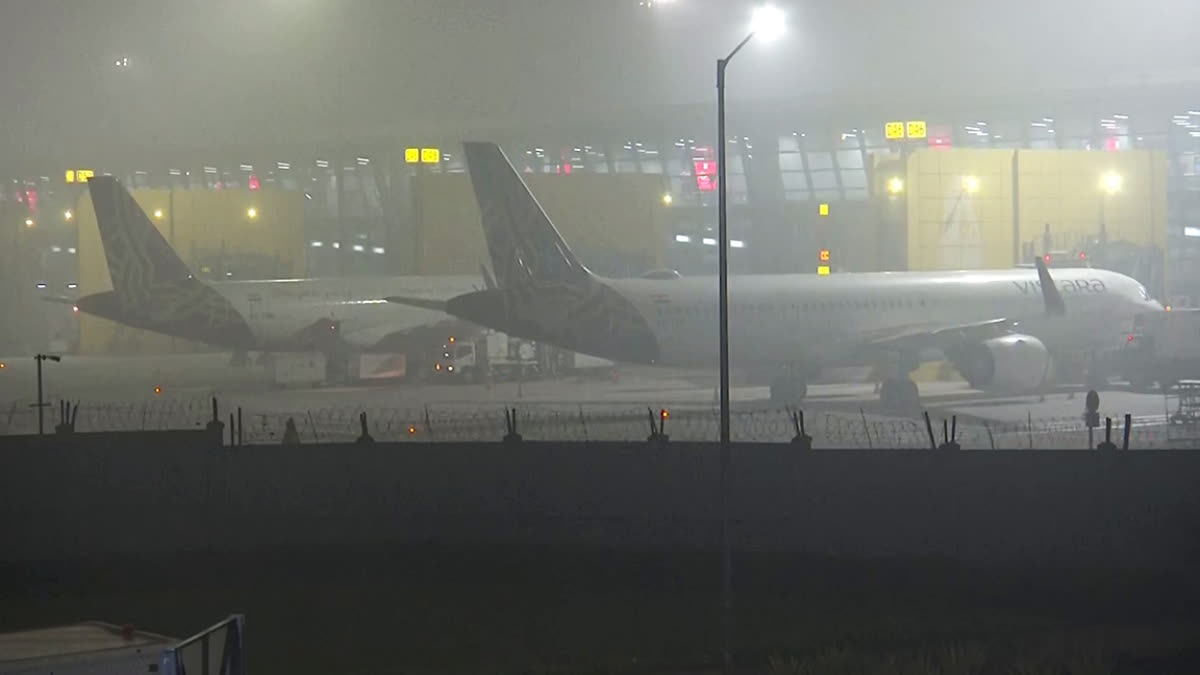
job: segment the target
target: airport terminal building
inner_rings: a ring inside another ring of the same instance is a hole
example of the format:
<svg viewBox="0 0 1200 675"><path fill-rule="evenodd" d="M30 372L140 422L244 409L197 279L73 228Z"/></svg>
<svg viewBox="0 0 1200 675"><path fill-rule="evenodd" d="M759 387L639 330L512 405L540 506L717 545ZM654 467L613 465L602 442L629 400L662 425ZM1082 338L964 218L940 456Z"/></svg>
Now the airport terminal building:
<svg viewBox="0 0 1200 675"><path fill-rule="evenodd" d="M586 119L453 121L410 128L354 129L279 142L197 147L167 144L92 148L75 154L10 153L1 164L0 212L12 243L4 269L25 287L68 297L104 287L104 268L81 179L109 172L127 183L187 263L202 277L243 279L376 274L475 274L487 259L460 147L462 140L497 141L581 258L598 273L628 277L667 267L688 275L715 273L716 173L714 105L626 108ZM731 103L727 155L732 269L736 272L833 274L856 271L1007 267L1047 254L1057 264L1098 264L1136 276L1168 304L1195 305L1200 296L1200 86L1200 81L1006 97L876 103L800 99Z"/></svg>

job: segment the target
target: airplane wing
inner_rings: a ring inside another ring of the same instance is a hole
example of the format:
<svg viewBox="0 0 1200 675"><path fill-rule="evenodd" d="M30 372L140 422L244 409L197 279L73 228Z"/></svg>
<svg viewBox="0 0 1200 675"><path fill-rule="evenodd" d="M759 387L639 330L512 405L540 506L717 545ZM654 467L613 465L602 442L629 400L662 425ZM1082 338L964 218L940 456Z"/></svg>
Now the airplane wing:
<svg viewBox="0 0 1200 675"><path fill-rule="evenodd" d="M946 345L988 340L1009 332L1014 323L1005 317L983 321L943 326L913 326L905 327L891 333L868 336L865 347L899 351L918 351L928 348L941 348Z"/></svg>
<svg viewBox="0 0 1200 675"><path fill-rule="evenodd" d="M384 299L390 303L405 305L442 312L446 312L447 301L441 300L436 300L398 296L389 296Z"/></svg>
<svg viewBox="0 0 1200 675"><path fill-rule="evenodd" d="M481 263L480 269L485 285L485 289L490 290L495 289L497 285L494 278L489 271L486 266Z"/></svg>
<svg viewBox="0 0 1200 675"><path fill-rule="evenodd" d="M942 349L948 345L985 341L1011 332L1015 324L1006 317L975 322L951 325L912 325L895 329L888 333L867 335L864 347L903 351L917 351L927 348ZM1035 257L1035 264L1038 274L1046 315L1061 317L1066 315L1065 303L1042 257Z"/></svg>

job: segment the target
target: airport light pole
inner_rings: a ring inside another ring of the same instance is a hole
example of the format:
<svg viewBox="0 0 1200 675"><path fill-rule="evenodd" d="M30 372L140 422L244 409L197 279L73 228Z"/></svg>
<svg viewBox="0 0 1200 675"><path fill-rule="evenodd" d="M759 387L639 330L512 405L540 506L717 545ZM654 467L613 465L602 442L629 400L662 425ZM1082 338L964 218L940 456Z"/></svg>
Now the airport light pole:
<svg viewBox="0 0 1200 675"><path fill-rule="evenodd" d="M38 353L35 357L37 381L37 401L36 406L38 409L38 431L39 435L44 435L44 411L47 404L43 402L43 388L42 365L43 361L48 360L60 362L62 357L55 355L47 355Z"/></svg>
<svg viewBox="0 0 1200 675"><path fill-rule="evenodd" d="M731 458L730 435L729 331L728 284L727 170L726 161L725 96L726 70L730 61L756 35L765 40L772 40L783 32L784 25L782 12L771 6L762 6L754 12L749 32L726 57L717 61L718 226L719 294L719 414L721 521L723 572L722 598L723 672L727 675L732 671L731 639L732 625L732 586L731 547L729 525L729 488Z"/></svg>

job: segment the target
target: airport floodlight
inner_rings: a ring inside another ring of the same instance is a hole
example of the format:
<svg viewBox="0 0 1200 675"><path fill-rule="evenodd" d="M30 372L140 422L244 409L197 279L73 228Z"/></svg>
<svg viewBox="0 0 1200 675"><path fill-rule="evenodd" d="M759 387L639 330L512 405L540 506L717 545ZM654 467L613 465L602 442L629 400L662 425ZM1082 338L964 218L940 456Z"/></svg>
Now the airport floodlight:
<svg viewBox="0 0 1200 675"><path fill-rule="evenodd" d="M249 207L246 212L247 217L252 220L257 218L259 214L256 207Z"/></svg>
<svg viewBox="0 0 1200 675"><path fill-rule="evenodd" d="M1115 172L1106 172L1101 178L1100 186L1102 191L1109 195L1115 194L1121 189L1123 182L1123 177L1119 174Z"/></svg>
<svg viewBox="0 0 1200 675"><path fill-rule="evenodd" d="M673 196L669 193L664 193L661 198L663 205L670 206L673 202Z"/></svg>
<svg viewBox="0 0 1200 675"><path fill-rule="evenodd" d="M980 188L980 180L978 176L971 175L963 177L962 188L966 193L971 194L977 193Z"/></svg>
<svg viewBox="0 0 1200 675"><path fill-rule="evenodd" d="M69 209L64 212L64 220L68 222L72 220L74 216L73 212Z"/></svg>
<svg viewBox="0 0 1200 675"><path fill-rule="evenodd" d="M898 195L904 192L904 180L897 176L896 176L889 179L887 185L888 192L893 195Z"/></svg>
<svg viewBox="0 0 1200 675"><path fill-rule="evenodd" d="M762 41L771 42L783 35L786 25L783 11L778 7L771 5L763 5L754 10L751 21L750 31Z"/></svg>
<svg viewBox="0 0 1200 675"><path fill-rule="evenodd" d="M763 5L754 10L751 19L749 32L726 57L717 61L717 150L718 232L719 320L720 428L719 439L722 446L722 465L724 469L728 463L728 448L730 439L728 328L728 270L727 181L725 105L726 73L728 64L745 45L756 36L765 41L771 41L781 36L785 28L785 18L782 10L772 5ZM725 667L729 668L728 644L725 644Z"/></svg>

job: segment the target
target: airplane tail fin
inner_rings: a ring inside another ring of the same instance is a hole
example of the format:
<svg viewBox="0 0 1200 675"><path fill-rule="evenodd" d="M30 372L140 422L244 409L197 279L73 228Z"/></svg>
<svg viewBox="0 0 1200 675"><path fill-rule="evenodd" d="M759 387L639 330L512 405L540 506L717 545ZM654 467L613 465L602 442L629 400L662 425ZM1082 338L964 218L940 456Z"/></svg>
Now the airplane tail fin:
<svg viewBox="0 0 1200 675"><path fill-rule="evenodd" d="M188 269L130 194L116 179L110 176L99 176L90 179L88 186L96 217L114 291L121 297L139 297L151 286L188 279L191 275Z"/></svg>
<svg viewBox="0 0 1200 675"><path fill-rule="evenodd" d="M468 169L481 215L481 220L497 285L502 288L520 287L533 283L582 283L592 275L576 258L508 159L496 144L487 142L465 142L464 149Z"/></svg>

